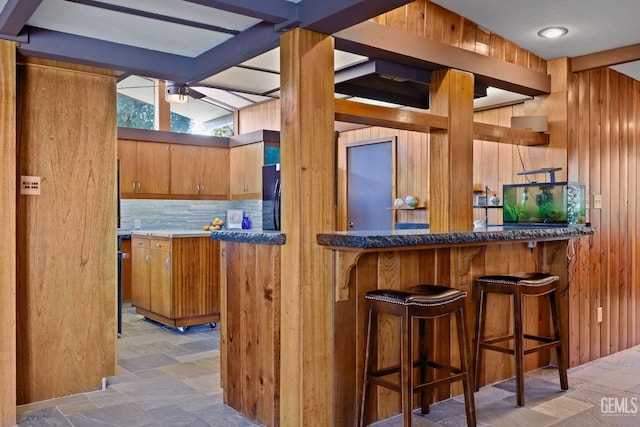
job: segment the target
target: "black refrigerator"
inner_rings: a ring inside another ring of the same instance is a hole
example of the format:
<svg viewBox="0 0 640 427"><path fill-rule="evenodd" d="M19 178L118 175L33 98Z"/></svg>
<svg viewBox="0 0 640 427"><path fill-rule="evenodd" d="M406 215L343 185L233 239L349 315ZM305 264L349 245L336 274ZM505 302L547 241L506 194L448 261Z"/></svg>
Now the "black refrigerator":
<svg viewBox="0 0 640 427"><path fill-rule="evenodd" d="M263 230L280 230L281 195L280 172L280 163L263 166L262 173L262 222Z"/></svg>

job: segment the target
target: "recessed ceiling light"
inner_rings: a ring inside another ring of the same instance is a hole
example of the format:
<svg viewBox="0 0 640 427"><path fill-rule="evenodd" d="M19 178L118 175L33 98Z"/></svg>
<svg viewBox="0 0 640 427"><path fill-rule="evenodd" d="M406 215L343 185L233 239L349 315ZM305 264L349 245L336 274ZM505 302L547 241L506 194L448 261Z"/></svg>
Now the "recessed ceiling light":
<svg viewBox="0 0 640 427"><path fill-rule="evenodd" d="M548 27L541 30L537 33L540 37L547 38L552 38L550 39L557 38L563 36L568 33L568 29L563 27Z"/></svg>

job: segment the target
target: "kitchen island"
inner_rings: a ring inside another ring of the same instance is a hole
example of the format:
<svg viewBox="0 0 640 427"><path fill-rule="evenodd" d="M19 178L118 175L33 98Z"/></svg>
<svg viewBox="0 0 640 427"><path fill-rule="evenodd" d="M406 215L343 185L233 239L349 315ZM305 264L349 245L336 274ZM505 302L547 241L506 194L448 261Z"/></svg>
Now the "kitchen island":
<svg viewBox="0 0 640 427"><path fill-rule="evenodd" d="M405 288L413 285L430 283L454 287L467 291L467 331L476 331L476 309L473 297L473 285L476 278L486 274L501 274L519 271L540 271L553 273L560 277L561 317L576 316L569 307L567 290L570 285L577 255L573 253L575 239L588 237L596 231L590 227L516 228L489 227L458 232L438 233L427 230L406 230L363 232L336 232L317 235L317 242L333 252L334 277L333 290L333 312L325 314L332 316L333 330L333 368L331 373L336 393L334 400L335 419L342 425L357 425L362 385L366 330L365 293L376 288ZM455 365L459 359L455 334L450 333L455 326L450 319L440 318L432 326L437 338L431 350L436 360L446 364L451 358ZM389 320L380 325L379 334L383 336L378 351L378 361L388 366L399 362L397 325ZM509 355L498 353L487 360L483 369L480 386L514 376L513 360ZM400 408L399 394L378 388L370 403L376 408L367 423L397 414ZM507 332L507 324L504 318L510 303L505 296L491 294L489 302L494 309L487 315L487 330L497 335ZM532 333L550 330L549 309L533 300L525 304L526 329ZM548 353L530 354L525 360L525 369L529 370L548 365L552 360ZM461 383L439 388L434 400L441 400L462 393ZM563 337L567 341L569 331L564 330Z"/></svg>
<svg viewBox="0 0 640 427"><path fill-rule="evenodd" d="M200 230L176 229L162 229L158 230L132 230L131 235L132 283L131 298L138 314L183 332L190 326L209 323L214 324L220 320L219 287L219 261L220 244L208 238L210 233Z"/></svg>
<svg viewBox="0 0 640 427"><path fill-rule="evenodd" d="M560 276L561 290L571 284L572 259L566 258L576 239L586 238L596 231L590 227L507 229L491 227L461 232L437 233L427 230L401 230L378 232L331 232L317 235L317 242L333 252L334 281L326 286L333 286L332 311L316 315L331 317L333 357L331 375L335 394L333 406L335 425L356 425L361 392L366 318L364 292L380 287L401 288L420 283L442 284L466 290L472 295L473 282L479 275L527 270L551 272ZM286 244L286 236L280 232L220 230L211 233L211 239L221 242L221 366L224 403L267 426L280 426L280 384L287 379L286 366L280 365L280 342L287 325L281 325L282 301L280 290L281 267L286 268L280 257L281 245ZM433 353L442 361L458 357L457 342L450 339L453 323L439 318L434 325L438 338ZM487 360L481 381L483 385L513 376L512 362L507 355L499 354ZM384 337L379 350L379 361L393 363L398 342L395 326L388 321L379 328ZM376 420L397 414L400 406L398 394L382 390L374 398L377 411ZM527 326L532 332L550 327L549 311L533 301L526 306ZM505 328L504 316L498 309L508 308L509 302L499 296L489 302L497 309L488 315L488 328ZM539 353L527 356L526 369L530 370L551 363L550 354ZM460 383L441 389L435 399L440 400L462 393ZM468 297L468 330L475 331L475 306ZM562 315L569 316L566 292L560 292L565 308Z"/></svg>

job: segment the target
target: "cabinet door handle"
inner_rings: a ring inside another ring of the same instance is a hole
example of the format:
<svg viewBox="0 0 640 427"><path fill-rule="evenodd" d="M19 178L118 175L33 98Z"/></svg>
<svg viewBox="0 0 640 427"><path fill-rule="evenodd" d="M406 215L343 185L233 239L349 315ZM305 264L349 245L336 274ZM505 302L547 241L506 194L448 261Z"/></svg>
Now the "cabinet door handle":
<svg viewBox="0 0 640 427"><path fill-rule="evenodd" d="M201 184L200 187L200 192L201 194L204 193L204 184Z"/></svg>
<svg viewBox="0 0 640 427"><path fill-rule="evenodd" d="M135 192L136 188L136 183L134 180L132 183L132 192Z"/></svg>
<svg viewBox="0 0 640 427"><path fill-rule="evenodd" d="M155 245L159 248L161 248L162 245L159 243L158 243Z"/></svg>
<svg viewBox="0 0 640 427"><path fill-rule="evenodd" d="M169 270L170 268L170 258L166 258L165 262L165 266L166 270Z"/></svg>
<svg viewBox="0 0 640 427"><path fill-rule="evenodd" d="M200 186L198 183L196 186L196 193L199 194L200 194Z"/></svg>
<svg viewBox="0 0 640 427"><path fill-rule="evenodd" d="M146 255L145 260L146 263L149 264L150 264L151 260L151 255Z"/></svg>

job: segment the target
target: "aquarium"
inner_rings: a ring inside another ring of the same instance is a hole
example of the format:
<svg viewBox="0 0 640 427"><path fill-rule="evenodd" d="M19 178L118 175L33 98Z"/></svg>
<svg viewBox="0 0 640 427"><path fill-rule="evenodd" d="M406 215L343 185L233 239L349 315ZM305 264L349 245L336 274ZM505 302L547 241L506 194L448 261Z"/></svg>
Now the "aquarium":
<svg viewBox="0 0 640 427"><path fill-rule="evenodd" d="M585 226L586 220L585 184L573 182L554 182L547 183L511 184L503 185L503 223L504 227L515 226Z"/></svg>

